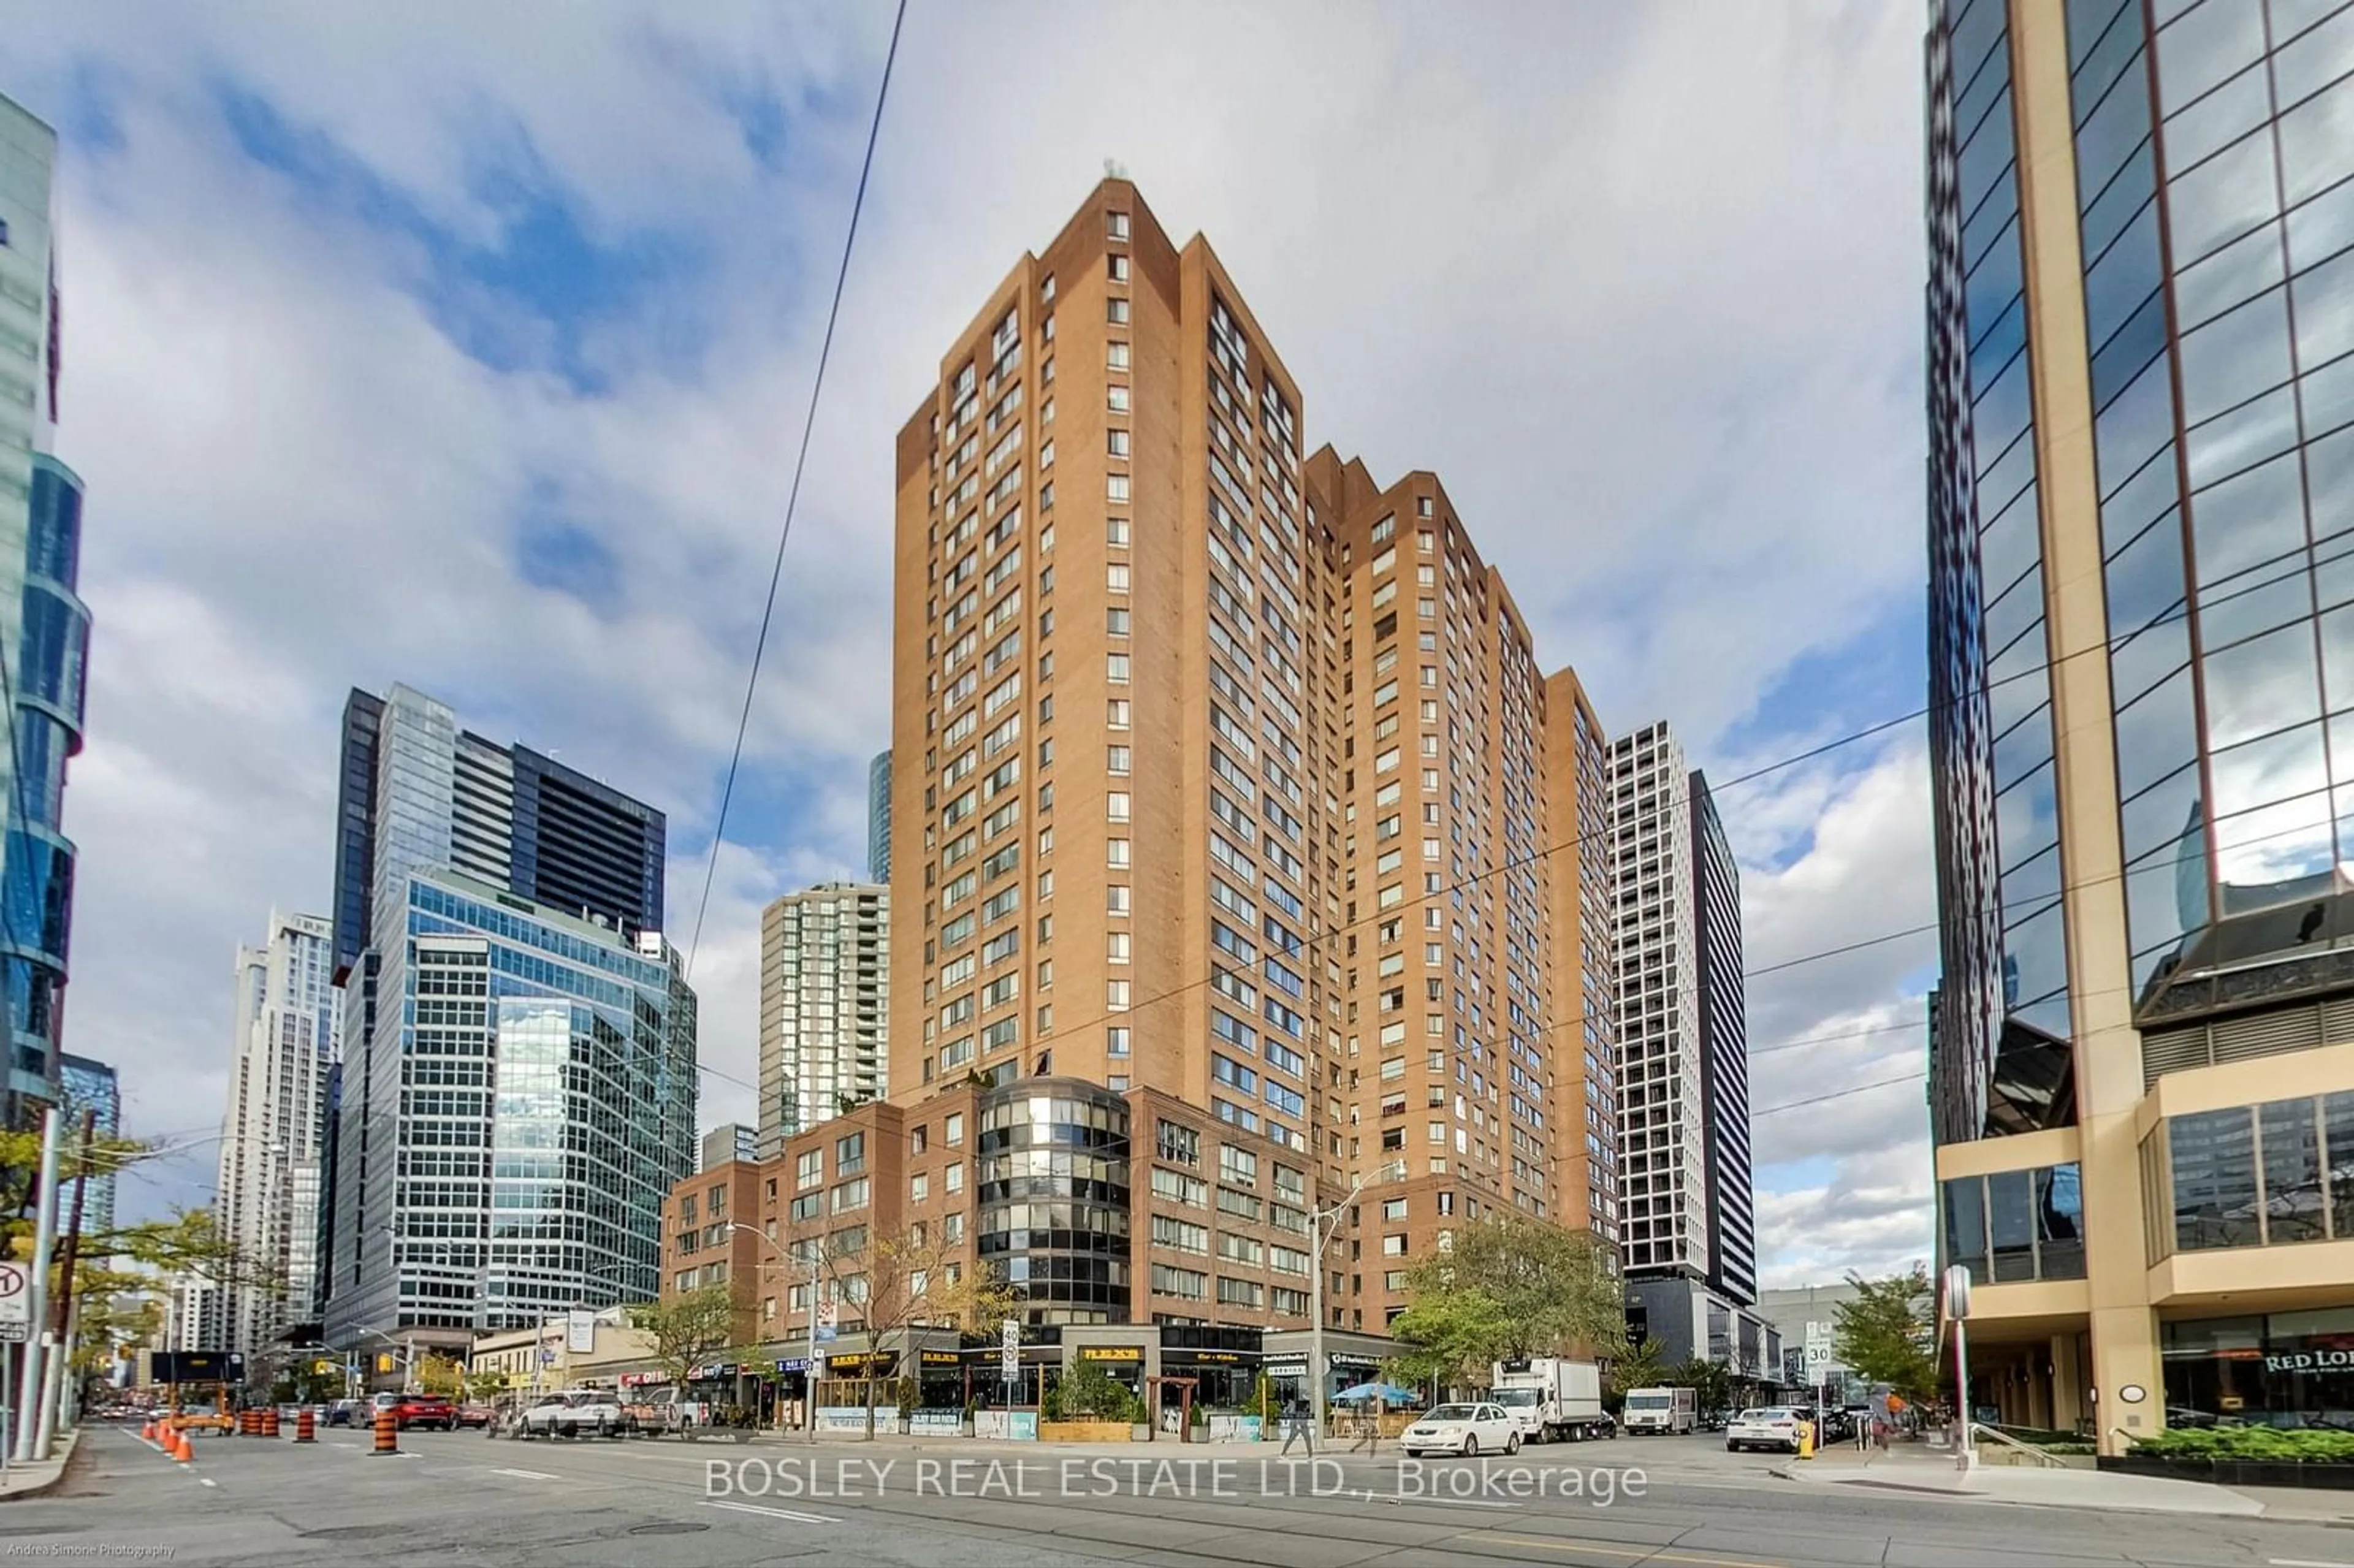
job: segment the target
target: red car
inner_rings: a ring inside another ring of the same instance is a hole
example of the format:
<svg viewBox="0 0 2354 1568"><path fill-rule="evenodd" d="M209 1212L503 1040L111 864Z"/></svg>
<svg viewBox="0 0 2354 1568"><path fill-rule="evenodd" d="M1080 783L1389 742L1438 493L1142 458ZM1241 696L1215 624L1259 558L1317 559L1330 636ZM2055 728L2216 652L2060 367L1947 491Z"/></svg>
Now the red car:
<svg viewBox="0 0 2354 1568"><path fill-rule="evenodd" d="M412 1427L429 1427L447 1431L454 1430L458 1421L458 1410L448 1398L437 1395L417 1393L402 1395L393 1406L397 1426L404 1430Z"/></svg>

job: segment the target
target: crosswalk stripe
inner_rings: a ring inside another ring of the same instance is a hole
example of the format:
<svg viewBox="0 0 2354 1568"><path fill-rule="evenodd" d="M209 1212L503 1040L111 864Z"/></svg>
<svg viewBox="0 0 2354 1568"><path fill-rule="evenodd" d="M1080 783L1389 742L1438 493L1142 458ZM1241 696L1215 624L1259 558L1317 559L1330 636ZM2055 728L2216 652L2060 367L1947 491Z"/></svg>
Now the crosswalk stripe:
<svg viewBox="0 0 2354 1568"><path fill-rule="evenodd" d="M493 1467L488 1473L514 1478L538 1480L558 1480L563 1478L547 1473L517 1468Z"/></svg>
<svg viewBox="0 0 2354 1568"><path fill-rule="evenodd" d="M705 1499L702 1506L743 1512L804 1523L825 1524L839 1523L839 1520L832 1517L751 1504Z"/></svg>

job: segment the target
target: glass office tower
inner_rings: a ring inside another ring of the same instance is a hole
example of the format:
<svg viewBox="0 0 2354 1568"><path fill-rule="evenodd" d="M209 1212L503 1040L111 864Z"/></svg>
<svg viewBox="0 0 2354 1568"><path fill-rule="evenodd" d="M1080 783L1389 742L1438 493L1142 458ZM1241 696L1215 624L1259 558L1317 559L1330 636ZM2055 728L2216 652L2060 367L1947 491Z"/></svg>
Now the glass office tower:
<svg viewBox="0 0 2354 1568"><path fill-rule="evenodd" d="M2105 1448L2190 1412L2286 1422L2354 1403L2354 1374L2252 1375L2270 1356L2354 1328L2353 1111L2354 987L2354 8L2338 0L1936 0L1927 44L1932 731L1944 969L1933 1027L1932 1077L1946 1258L1978 1272L1972 1344L1988 1347L1975 1399L2038 1425L2098 1421Z"/></svg>

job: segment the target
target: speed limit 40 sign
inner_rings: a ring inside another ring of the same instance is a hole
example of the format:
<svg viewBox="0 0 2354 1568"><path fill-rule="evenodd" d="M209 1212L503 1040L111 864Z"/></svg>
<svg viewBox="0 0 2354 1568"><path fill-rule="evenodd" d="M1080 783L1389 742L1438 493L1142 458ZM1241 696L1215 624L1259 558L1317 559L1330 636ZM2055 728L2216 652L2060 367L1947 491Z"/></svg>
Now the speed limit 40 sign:
<svg viewBox="0 0 2354 1568"><path fill-rule="evenodd" d="M0 1343L25 1342L29 1337L30 1312L29 1275L23 1266L0 1262Z"/></svg>

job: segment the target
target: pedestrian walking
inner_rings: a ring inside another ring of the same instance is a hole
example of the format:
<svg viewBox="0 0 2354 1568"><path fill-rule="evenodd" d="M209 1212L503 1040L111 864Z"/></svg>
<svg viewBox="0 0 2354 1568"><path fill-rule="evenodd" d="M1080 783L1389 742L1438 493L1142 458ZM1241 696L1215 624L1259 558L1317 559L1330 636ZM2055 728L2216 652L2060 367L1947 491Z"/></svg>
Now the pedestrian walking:
<svg viewBox="0 0 2354 1568"><path fill-rule="evenodd" d="M1353 1418L1358 1422L1357 1437L1350 1451L1353 1453L1362 1451L1377 1454L1384 1403L1378 1396L1373 1400L1371 1414L1360 1414Z"/></svg>
<svg viewBox="0 0 2354 1568"><path fill-rule="evenodd" d="M1314 1457L1315 1443L1312 1411L1306 1401L1295 1398L1288 1407L1286 1420L1286 1434L1280 1457L1288 1457L1295 1440L1305 1442L1309 1457Z"/></svg>

